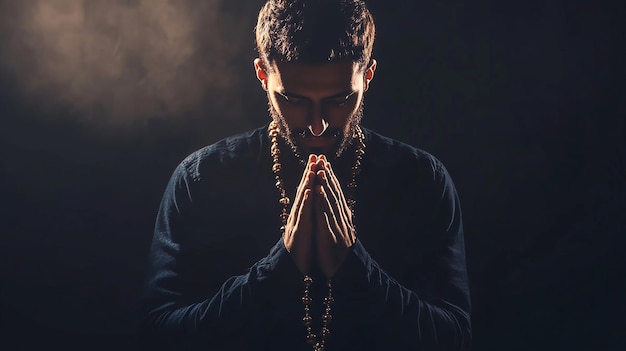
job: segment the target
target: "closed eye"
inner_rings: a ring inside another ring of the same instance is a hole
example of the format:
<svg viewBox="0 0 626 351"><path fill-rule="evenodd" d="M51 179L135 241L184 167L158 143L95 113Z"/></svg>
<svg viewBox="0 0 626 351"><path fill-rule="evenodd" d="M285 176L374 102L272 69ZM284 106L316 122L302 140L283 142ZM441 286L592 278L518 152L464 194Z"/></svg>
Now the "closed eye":
<svg viewBox="0 0 626 351"><path fill-rule="evenodd" d="M294 105L301 104L304 100L303 98L292 96L288 96L279 92L277 92L277 96L278 95L286 102Z"/></svg>
<svg viewBox="0 0 626 351"><path fill-rule="evenodd" d="M350 97L350 95L347 95L347 96L339 98L334 98L332 101L335 105L340 106L345 106L347 103Z"/></svg>
<svg viewBox="0 0 626 351"><path fill-rule="evenodd" d="M342 107L346 105L351 97L355 94L355 92L351 92L351 93L341 96L337 96L330 99L332 100L330 100L334 105Z"/></svg>

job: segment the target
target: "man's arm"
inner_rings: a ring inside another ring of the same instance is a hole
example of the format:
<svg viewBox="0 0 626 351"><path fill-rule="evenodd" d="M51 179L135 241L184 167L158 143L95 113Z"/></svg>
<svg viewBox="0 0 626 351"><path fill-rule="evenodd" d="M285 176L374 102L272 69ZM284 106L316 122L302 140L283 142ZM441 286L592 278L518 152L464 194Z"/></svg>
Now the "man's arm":
<svg viewBox="0 0 626 351"><path fill-rule="evenodd" d="M425 257L411 273L411 289L391 276L371 257L361 241L357 241L353 246L350 254L333 279L336 295L351 296L350 300L354 302L354 311L366 310L369 314L379 321L379 326L389 338L384 342L389 349L416 350L469 350L471 341L470 300L465 259L463 230L459 199L451 179L442 164L433 158L431 162L433 171L433 219L428 233L413 233L410 228L404 228L405 232L411 235L429 235L432 247L427 248ZM387 233L389 240L397 240L396 245L406 245L401 233Z"/></svg>
<svg viewBox="0 0 626 351"><path fill-rule="evenodd" d="M268 255L254 264L246 274L232 276L225 281L217 291L196 291L198 286L207 285L193 281L209 281L217 278L210 276L198 276L193 274L193 260L188 252L193 251L193 245L188 236L197 235L198 228L194 213L195 197L194 184L182 163L175 171L171 178L163 197L157 218L150 256L145 293L145 318L142 326L143 340L161 348L178 347L180 342L190 346L195 343L215 346L232 335L255 323L254 319L267 315L263 309L267 307L270 300L281 297L277 294L269 294L277 284L281 286L280 292L288 294L291 286L284 282L292 280L299 281L299 273L289 254L285 249L281 239L277 242ZM238 341L246 343L245 336L253 338L255 331L250 328L249 333L227 341L231 346ZM219 235L211 232L211 228L204 228L205 235ZM214 263L219 264L219 260L215 259Z"/></svg>

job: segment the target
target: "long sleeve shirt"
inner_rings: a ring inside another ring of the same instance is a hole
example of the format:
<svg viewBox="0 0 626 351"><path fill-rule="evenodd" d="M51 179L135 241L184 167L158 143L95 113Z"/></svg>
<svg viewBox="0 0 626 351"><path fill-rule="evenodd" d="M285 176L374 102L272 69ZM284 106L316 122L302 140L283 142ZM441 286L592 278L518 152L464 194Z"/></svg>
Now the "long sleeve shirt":
<svg viewBox="0 0 626 351"><path fill-rule="evenodd" d="M145 291L145 314L142 337L145 347L182 350L312 350L307 343L302 298L304 290L303 277L282 242L279 193L275 186L268 133L267 126L227 138L197 151L185 158L174 171L164 193L156 221ZM354 196L357 241L332 281L334 300L326 350L468 350L471 339L470 304L460 203L453 183L443 164L427 152L363 128L366 146ZM292 200L304 167L287 146L280 142L282 173L288 195ZM326 290L324 277L314 275L311 311L314 333L318 334ZM354 149L350 146L341 156L330 161L344 190L352 175Z"/></svg>

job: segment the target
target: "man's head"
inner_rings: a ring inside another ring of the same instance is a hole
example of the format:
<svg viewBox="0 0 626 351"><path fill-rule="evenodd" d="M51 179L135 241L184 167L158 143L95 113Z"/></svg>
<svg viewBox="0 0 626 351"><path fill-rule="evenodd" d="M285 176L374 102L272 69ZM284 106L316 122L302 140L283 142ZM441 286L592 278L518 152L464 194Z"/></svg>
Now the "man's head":
<svg viewBox="0 0 626 351"><path fill-rule="evenodd" d="M259 13L256 29L256 47L265 68L271 70L270 62L296 62L314 64L320 64L340 60L348 60L358 63L361 69L365 69L371 64L375 30L374 22L371 14L362 0L268 0Z"/></svg>
<svg viewBox="0 0 626 351"><path fill-rule="evenodd" d="M363 94L368 88L377 64L372 58L375 29L372 17L363 0L268 0L259 13L256 34L257 49L260 57L254 61L256 73L268 95L270 115L280 124L282 137L293 147L306 154L313 152L339 155L351 140L351 136L362 116Z"/></svg>

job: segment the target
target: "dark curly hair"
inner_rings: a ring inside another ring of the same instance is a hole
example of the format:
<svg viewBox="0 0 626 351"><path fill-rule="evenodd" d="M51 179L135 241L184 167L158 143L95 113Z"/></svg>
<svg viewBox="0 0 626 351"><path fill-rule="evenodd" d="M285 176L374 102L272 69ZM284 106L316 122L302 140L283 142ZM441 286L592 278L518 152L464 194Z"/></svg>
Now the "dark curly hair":
<svg viewBox="0 0 626 351"><path fill-rule="evenodd" d="M372 53L375 34L375 27L373 18L364 1L360 0L268 0L259 12L256 28L256 47L266 69L271 71L271 61L295 61L305 63L321 63L339 60L351 60L357 63L362 70L372 63Z"/></svg>

